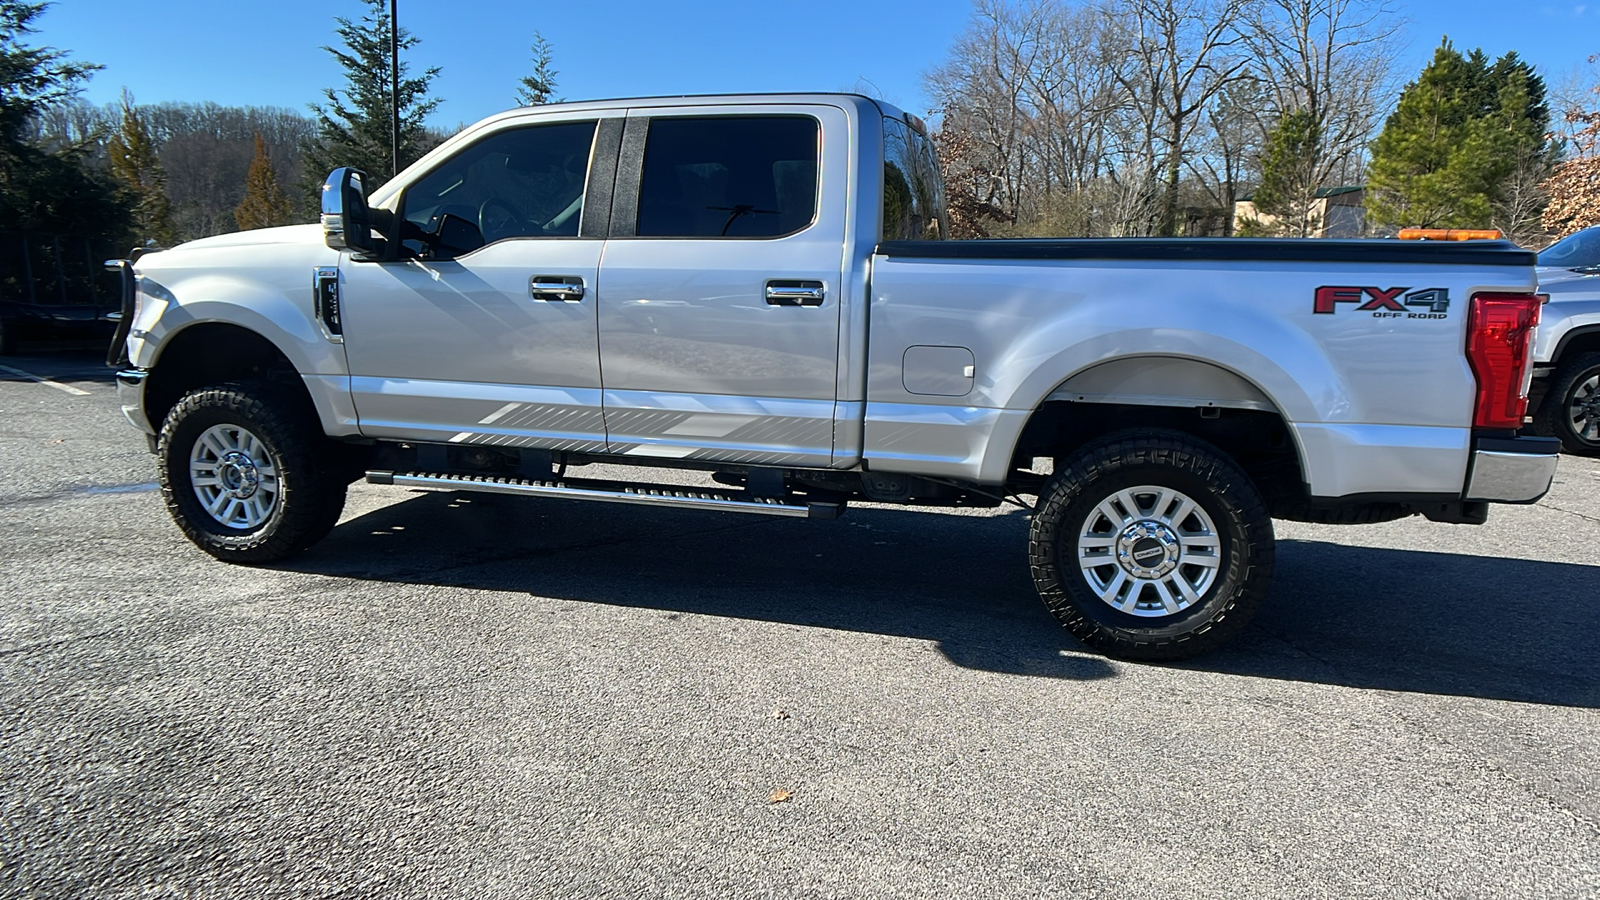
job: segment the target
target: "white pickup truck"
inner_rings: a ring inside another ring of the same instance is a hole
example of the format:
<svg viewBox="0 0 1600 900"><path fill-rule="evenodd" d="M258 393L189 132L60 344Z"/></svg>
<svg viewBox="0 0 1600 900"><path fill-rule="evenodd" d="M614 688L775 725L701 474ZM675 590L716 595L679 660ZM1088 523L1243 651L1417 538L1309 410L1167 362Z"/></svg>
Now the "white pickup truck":
<svg viewBox="0 0 1600 900"><path fill-rule="evenodd" d="M342 168L327 180L322 224L222 235L122 262L126 314L113 353L126 418L150 437L165 502L182 531L219 559L253 564L290 556L331 532L351 482L828 518L852 500L932 506L1019 504L1030 509L1029 559L1038 591L1062 624L1091 647L1130 659L1172 659L1208 650L1242 628L1267 592L1273 566L1272 517L1358 523L1420 514L1441 522L1482 523L1490 502L1532 503L1548 490L1558 457L1555 439L1521 436L1538 311L1533 254L1504 243L1425 244L1391 241L1162 240L947 241L939 167L921 121L884 104L849 94L626 99L518 109L468 127L367 198L361 173ZM705 470L723 489L653 486L650 467ZM639 480L583 479L573 472L596 462L641 466Z"/></svg>

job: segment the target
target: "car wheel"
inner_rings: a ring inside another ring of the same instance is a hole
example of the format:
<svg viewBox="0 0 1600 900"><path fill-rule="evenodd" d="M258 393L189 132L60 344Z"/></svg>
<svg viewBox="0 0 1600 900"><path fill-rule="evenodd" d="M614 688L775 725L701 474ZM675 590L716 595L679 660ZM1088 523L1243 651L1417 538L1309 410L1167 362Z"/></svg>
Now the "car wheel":
<svg viewBox="0 0 1600 900"><path fill-rule="evenodd" d="M166 417L158 439L159 476L162 495L175 522L189 539L212 556L229 562L264 563L289 557L318 541L332 529L343 509L346 482L322 467L325 440L303 400L262 381L202 388L184 396Z"/></svg>
<svg viewBox="0 0 1600 900"><path fill-rule="evenodd" d="M0 356L7 356L14 355L16 349L15 330L12 324L0 317Z"/></svg>
<svg viewBox="0 0 1600 900"><path fill-rule="evenodd" d="M1270 585L1274 555L1272 523L1252 481L1221 450L1177 431L1139 431L1111 435L1069 456L1044 488L1030 528L1030 561L1035 585L1043 601L1068 631L1094 649L1125 659L1150 661L1181 659L1209 651L1237 633L1255 613Z"/></svg>
<svg viewBox="0 0 1600 900"><path fill-rule="evenodd" d="M1600 456L1600 352L1586 352L1574 356L1561 364L1550 384L1550 388L1534 417L1535 431L1541 435L1558 437L1565 452Z"/></svg>

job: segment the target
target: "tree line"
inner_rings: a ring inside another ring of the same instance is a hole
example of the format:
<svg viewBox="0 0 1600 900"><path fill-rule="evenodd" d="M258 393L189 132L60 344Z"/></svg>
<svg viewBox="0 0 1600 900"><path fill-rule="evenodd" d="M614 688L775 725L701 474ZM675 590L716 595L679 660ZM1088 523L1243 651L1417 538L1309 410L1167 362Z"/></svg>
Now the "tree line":
<svg viewBox="0 0 1600 900"><path fill-rule="evenodd" d="M1401 22L1385 0L976 0L970 25L925 83L938 108L940 150L957 235L1316 235L1325 230L1329 193L1363 190L1362 233L1388 234L1403 226L1496 228L1524 243L1538 244L1594 219L1597 187L1589 180L1587 199L1567 200L1586 183L1572 164L1594 157L1596 114L1564 109L1569 134L1554 132L1544 80L1514 52L1492 60L1478 50L1461 52L1445 38L1424 70L1400 89L1395 64ZM1568 208L1591 210L1574 219Z"/></svg>
<svg viewBox="0 0 1600 900"><path fill-rule="evenodd" d="M316 220L322 178L335 166L352 165L367 171L376 187L449 135L424 123L440 101L429 94L439 66L413 74L404 57L400 61L401 157L394 159L391 137L389 23L384 0L365 0L362 16L335 18L337 43L324 47L341 66L343 85L327 89L307 113L280 107L231 107L209 102L141 104L125 89L120 102L96 107L77 96L101 65L72 59L67 52L36 43L37 21L50 2L0 1L0 212L0 230L81 236L123 247L150 242L161 246L218 233ZM508 94L523 106L553 101L556 86L552 49L535 31L531 70ZM399 29L401 52L415 48L419 39Z"/></svg>
<svg viewBox="0 0 1600 900"><path fill-rule="evenodd" d="M1317 235L1327 227L1330 193L1363 190L1362 232L1382 235L1400 227L1493 227L1534 246L1600 219L1600 85L1552 112L1544 80L1514 52L1496 59L1442 41L1429 64L1402 88L1395 64L1399 20L1387 0L975 0L972 22L925 81L940 126L936 136L957 236ZM96 108L75 95L100 67L31 41L46 2L0 1L0 214L11 230L98 236L163 245L220 232L316 219L321 178L338 164L362 167L375 187L448 136L426 126L437 65L416 70L400 58L400 159L392 157L387 3L365 0L362 16L336 18L336 42L323 48L339 63L344 79L308 110L173 103L141 105L126 90L120 102ZM535 32L529 73L515 87L514 102L530 106L556 99L551 45ZM401 51L413 51L419 40L400 28Z"/></svg>

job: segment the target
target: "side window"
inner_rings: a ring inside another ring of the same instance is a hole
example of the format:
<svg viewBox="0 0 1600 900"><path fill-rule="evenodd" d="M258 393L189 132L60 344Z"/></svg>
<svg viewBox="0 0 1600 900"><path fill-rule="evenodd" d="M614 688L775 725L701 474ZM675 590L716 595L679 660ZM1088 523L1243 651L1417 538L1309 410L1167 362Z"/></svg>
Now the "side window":
<svg viewBox="0 0 1600 900"><path fill-rule="evenodd" d="M816 119L804 116L657 117L650 122L645 151L636 226L638 236L761 238L792 234L810 226L816 214L820 125Z"/></svg>
<svg viewBox="0 0 1600 900"><path fill-rule="evenodd" d="M405 244L415 253L453 255L505 238L577 236L579 228L587 174L596 123L591 121L532 126L496 133L469 146L408 187L404 196Z"/></svg>
<svg viewBox="0 0 1600 900"><path fill-rule="evenodd" d="M884 147L883 240L938 240L946 237L944 200L937 158L929 141L915 132L903 120L884 117Z"/></svg>

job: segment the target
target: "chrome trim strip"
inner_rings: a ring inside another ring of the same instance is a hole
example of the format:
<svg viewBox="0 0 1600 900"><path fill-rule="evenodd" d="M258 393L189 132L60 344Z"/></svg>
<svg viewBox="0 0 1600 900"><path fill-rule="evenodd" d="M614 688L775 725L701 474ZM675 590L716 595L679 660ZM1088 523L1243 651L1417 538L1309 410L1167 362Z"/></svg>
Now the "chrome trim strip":
<svg viewBox="0 0 1600 900"><path fill-rule="evenodd" d="M368 472L369 483L451 490L462 490L564 499L586 500L666 507L706 509L805 518L814 516L811 507L784 504L776 500L738 500L708 491L688 489L670 490L641 487L613 490L579 487L507 477L434 475L418 473L393 474Z"/></svg>
<svg viewBox="0 0 1600 900"><path fill-rule="evenodd" d="M1485 451L1473 451L1465 500L1516 503L1532 503L1544 496L1551 486L1559 457L1554 454L1534 454Z"/></svg>

